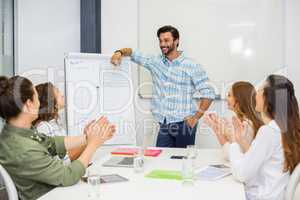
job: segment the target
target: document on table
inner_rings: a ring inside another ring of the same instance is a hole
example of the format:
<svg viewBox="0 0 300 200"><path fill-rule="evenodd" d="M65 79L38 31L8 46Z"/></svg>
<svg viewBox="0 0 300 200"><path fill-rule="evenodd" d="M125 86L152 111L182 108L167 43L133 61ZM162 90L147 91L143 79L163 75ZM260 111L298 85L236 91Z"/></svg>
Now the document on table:
<svg viewBox="0 0 300 200"><path fill-rule="evenodd" d="M219 165L210 165L203 168L196 170L195 177L199 180L211 181L215 181L225 177L231 175L231 173L230 168L225 166L226 167Z"/></svg>

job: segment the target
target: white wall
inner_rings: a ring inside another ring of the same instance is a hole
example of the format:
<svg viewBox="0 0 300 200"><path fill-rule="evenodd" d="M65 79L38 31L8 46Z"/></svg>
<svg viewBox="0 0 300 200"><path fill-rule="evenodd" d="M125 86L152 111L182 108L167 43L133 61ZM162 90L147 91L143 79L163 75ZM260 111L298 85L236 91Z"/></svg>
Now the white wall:
<svg viewBox="0 0 300 200"><path fill-rule="evenodd" d="M138 48L138 18L138 0L102 0L102 9L103 13L102 26L102 49L104 53L111 53L116 49L123 47L127 47ZM300 99L300 79L298 78L300 73L300 67L297 61L299 60L300 44L300 37L299 39L300 31L300 0L282 0L286 7L286 40L285 57L288 75L294 83L298 99ZM214 136L205 130L200 129L198 134L197 143L200 147L214 147L218 146ZM216 101L210 110L215 110L223 115L227 115L226 106L223 102ZM137 119L137 124L142 125L144 120L148 120L152 119L151 114L146 115L139 112L136 113ZM139 99L137 104L143 106L148 111L150 106L149 100ZM154 134L155 130L148 128L149 129L139 131L139 133L148 134ZM133 78L137 86L138 79L138 75L136 71Z"/></svg>
<svg viewBox="0 0 300 200"><path fill-rule="evenodd" d="M184 50L186 54L202 64L206 70L214 86L223 94L222 87L226 83L233 81L240 80L250 81L255 84L260 81L269 74L283 67L284 52L283 43L284 37L283 14L284 10L282 0L245 0L241 1L231 0L191 0L187 1L177 0L140 0L139 31L140 50L150 53L160 53L157 43L156 30L161 26L165 24L172 24L178 28L181 34L180 43L180 48ZM142 83L150 81L151 74L144 69L140 75ZM143 87L143 94L151 94L151 87ZM166 12L165 7L169 7L172 12Z"/></svg>
<svg viewBox="0 0 300 200"><path fill-rule="evenodd" d="M3 75L12 75L13 73L13 21L13 1L9 1L5 0L7 1L0 1L0 10L1 14L0 18L1 30L0 35L1 33L0 46L1 44L0 51L1 51L0 56L0 74Z"/></svg>
<svg viewBox="0 0 300 200"><path fill-rule="evenodd" d="M134 49L138 47L138 22L137 18L138 0L102 0L102 53L108 54L112 54L115 50L124 47L130 47ZM150 101L141 99L138 96L135 106L136 116L137 134L138 132L137 140L139 144L144 140L143 137L147 132L149 137L155 137L152 133L156 132L154 124L156 124L150 112ZM133 66L133 81L135 86L135 90L137 89L138 81L138 75L137 66Z"/></svg>
<svg viewBox="0 0 300 200"><path fill-rule="evenodd" d="M300 78L299 80L300 70L299 54L300 50L300 37L299 39L300 31L300 1L298 0L287 0L286 13L286 60L288 72L288 74L290 78L294 84L296 90L296 94L298 98L298 102L300 102Z"/></svg>
<svg viewBox="0 0 300 200"><path fill-rule="evenodd" d="M64 54L68 52L80 52L80 0L15 0L16 33L16 73L28 76L36 83L42 82L48 80L60 85L63 83Z"/></svg>
<svg viewBox="0 0 300 200"><path fill-rule="evenodd" d="M18 17L19 21L18 26L18 49L17 53L19 72L25 72L32 69L47 69L48 66L55 66L48 71L49 77L44 75L33 79L41 79L36 82L46 81L47 79L59 84L63 83L63 58L65 52L78 52L80 49L80 0L25 0L27 1L17 0L18 6ZM116 49L125 47L138 48L138 31L137 27L138 21L137 16L138 0L102 0L102 49L103 53L111 53ZM286 61L289 75L295 84L298 94L300 94L300 81L298 77L300 73L300 68L298 65L298 55L300 51L300 40L297 35L300 35L300 15L299 17L300 4L300 0L288 0L286 8L286 19L287 23L286 36L287 40L286 51ZM136 96L136 117L137 131L139 135L137 139L139 143L143 142L145 134L148 142L150 138L154 139L156 131L153 118L150 112L150 100L141 99ZM199 130L200 134L197 140L198 145L202 147L218 147L215 137L204 129ZM211 109L216 110L220 113L227 115L225 104L219 101L214 103ZM137 89L138 79L137 67L133 66L133 80Z"/></svg>
<svg viewBox="0 0 300 200"><path fill-rule="evenodd" d="M134 49L138 48L138 0L102 0L102 52L106 54L111 54L117 49L124 47L130 47ZM143 140L150 145L154 145L157 131L157 126L150 112L150 100L137 97L137 100L135 105L137 130L138 136L137 140L140 144ZM202 147L215 147L219 146L214 136L208 133L206 129L198 130L199 134L197 140L197 144ZM135 85L135 89L137 90L138 84L138 71L137 66L134 66L133 75L133 81ZM211 109L220 111L224 110L225 106L219 102L218 102L213 105Z"/></svg>

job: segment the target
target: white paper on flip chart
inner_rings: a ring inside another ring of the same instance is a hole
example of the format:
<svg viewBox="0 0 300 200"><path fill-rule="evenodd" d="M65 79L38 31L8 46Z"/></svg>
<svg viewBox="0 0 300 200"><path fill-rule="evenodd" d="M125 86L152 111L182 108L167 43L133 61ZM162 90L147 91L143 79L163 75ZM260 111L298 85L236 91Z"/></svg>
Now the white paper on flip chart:
<svg viewBox="0 0 300 200"><path fill-rule="evenodd" d="M112 123L116 124L117 128L117 132L115 136L105 144L135 144L136 132L135 132L134 97L135 93L133 89L130 67L131 63L129 59L124 59L119 67L112 66L110 62L110 56L105 55L79 53L66 55L65 62L66 97L68 135L77 135L82 133L85 126L90 121L103 115L107 117Z"/></svg>

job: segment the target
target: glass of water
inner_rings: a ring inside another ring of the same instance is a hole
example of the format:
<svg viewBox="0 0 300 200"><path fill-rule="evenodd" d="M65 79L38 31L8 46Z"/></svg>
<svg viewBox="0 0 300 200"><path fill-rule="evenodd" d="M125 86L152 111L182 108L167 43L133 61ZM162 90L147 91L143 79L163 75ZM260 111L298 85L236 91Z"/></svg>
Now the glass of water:
<svg viewBox="0 0 300 200"><path fill-rule="evenodd" d="M89 190L88 194L89 198L94 199L99 199L100 195L100 187L101 179L100 175L99 170L98 170L94 168L89 168L87 174L88 176L87 181L88 179Z"/></svg>
<svg viewBox="0 0 300 200"><path fill-rule="evenodd" d="M187 151L187 155L186 156L193 159L196 159L198 155L198 151L195 145L187 145L186 149Z"/></svg>
<svg viewBox="0 0 300 200"><path fill-rule="evenodd" d="M194 183L195 164L195 158L187 156L182 159L182 169L181 173L182 175L183 185L193 185Z"/></svg>
<svg viewBox="0 0 300 200"><path fill-rule="evenodd" d="M133 165L134 169L134 172L139 173L144 171L144 149L142 148L138 148L138 150L134 157L134 161Z"/></svg>

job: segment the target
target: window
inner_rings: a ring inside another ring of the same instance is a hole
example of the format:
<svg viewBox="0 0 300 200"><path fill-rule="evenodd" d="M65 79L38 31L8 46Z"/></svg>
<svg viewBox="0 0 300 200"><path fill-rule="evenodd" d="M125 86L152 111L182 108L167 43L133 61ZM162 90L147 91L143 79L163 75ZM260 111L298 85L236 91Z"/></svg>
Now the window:
<svg viewBox="0 0 300 200"><path fill-rule="evenodd" d="M13 0L0 0L0 75L12 76L14 72L14 53L13 49L14 45L13 41L14 35L13 29L14 25L13 10ZM3 200L9 199L8 198L1 175L0 176L0 199ZM0 117L0 130L2 129L3 123Z"/></svg>
<svg viewBox="0 0 300 200"><path fill-rule="evenodd" d="M3 75L12 76L14 71L14 52L13 50L14 44L13 40L14 32L13 4L13 0L0 0L0 75Z"/></svg>

